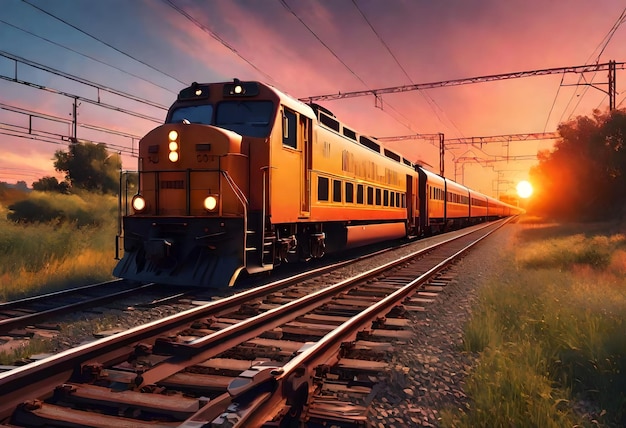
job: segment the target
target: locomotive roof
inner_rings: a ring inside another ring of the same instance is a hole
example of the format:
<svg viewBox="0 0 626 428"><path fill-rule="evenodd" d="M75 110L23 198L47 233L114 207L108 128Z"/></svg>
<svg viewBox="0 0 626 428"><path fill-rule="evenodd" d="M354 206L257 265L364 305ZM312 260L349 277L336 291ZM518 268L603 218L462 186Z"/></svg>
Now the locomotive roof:
<svg viewBox="0 0 626 428"><path fill-rule="evenodd" d="M272 91L280 98L282 103L289 108L298 112L313 120L317 118L313 110L310 106L306 104L294 97L284 92L269 84L261 82L257 82L261 85L266 87Z"/></svg>

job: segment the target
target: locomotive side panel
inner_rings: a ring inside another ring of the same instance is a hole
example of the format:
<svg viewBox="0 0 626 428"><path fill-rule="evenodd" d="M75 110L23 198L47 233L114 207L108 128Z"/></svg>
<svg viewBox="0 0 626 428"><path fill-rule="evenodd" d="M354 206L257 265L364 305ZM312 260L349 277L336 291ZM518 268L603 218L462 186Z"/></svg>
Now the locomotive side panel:
<svg viewBox="0 0 626 428"><path fill-rule="evenodd" d="M469 189L453 181L446 179L446 201L447 205L446 210L447 223L453 227L465 227L469 222L469 218L470 214L469 209Z"/></svg>
<svg viewBox="0 0 626 428"><path fill-rule="evenodd" d="M315 132L311 177L312 199L311 220L318 221L368 222L383 221L407 221L407 173L414 173L410 168L374 152L355 141L342 136L320 126Z"/></svg>
<svg viewBox="0 0 626 428"><path fill-rule="evenodd" d="M271 138L271 167L269 171L270 195L270 207L271 223L276 224L297 222L302 212L302 192L303 168L304 164L303 160L304 148L302 125L299 113L286 107L282 106L274 125L274 131Z"/></svg>

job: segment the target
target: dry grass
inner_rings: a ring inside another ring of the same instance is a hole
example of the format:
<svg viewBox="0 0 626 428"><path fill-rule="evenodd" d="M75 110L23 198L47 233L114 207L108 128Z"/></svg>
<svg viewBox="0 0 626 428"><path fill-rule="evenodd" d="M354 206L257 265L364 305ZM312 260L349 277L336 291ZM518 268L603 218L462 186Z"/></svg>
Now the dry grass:
<svg viewBox="0 0 626 428"><path fill-rule="evenodd" d="M558 427L587 426L623 426L626 415L626 340L624 315L626 311L626 239L609 226L592 225L587 228L552 225L547 227L529 226L520 234L515 253L508 256L505 265L497 278L492 278L480 289L480 302L467 326L465 336L465 351L478 354L477 364L468 380L466 389L473 402L467 412L444 412L444 426L467 427L481 426Z"/></svg>
<svg viewBox="0 0 626 428"><path fill-rule="evenodd" d="M81 203L75 194L66 198L67 208L89 206L93 207L93 214L86 214L82 210L82 227L76 222L62 222L31 224L19 224L7 220L7 208L0 206L0 293L0 300L4 301L44 292L111 279L111 273L114 266L116 224L115 219L116 200L110 196L84 195ZM46 196L58 200L60 196Z"/></svg>

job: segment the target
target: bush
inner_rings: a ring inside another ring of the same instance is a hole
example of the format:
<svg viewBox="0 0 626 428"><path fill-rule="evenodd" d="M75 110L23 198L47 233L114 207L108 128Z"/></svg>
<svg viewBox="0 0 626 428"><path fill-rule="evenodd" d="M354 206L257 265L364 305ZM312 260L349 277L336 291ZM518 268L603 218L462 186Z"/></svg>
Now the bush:
<svg viewBox="0 0 626 428"><path fill-rule="evenodd" d="M90 194L89 193L66 195L43 192L32 192L28 199L16 202L8 206L10 211L7 216L10 221L22 223L74 223L79 227L90 225L98 226L107 218L115 217L115 208L114 197ZM105 206L104 210L94 208Z"/></svg>

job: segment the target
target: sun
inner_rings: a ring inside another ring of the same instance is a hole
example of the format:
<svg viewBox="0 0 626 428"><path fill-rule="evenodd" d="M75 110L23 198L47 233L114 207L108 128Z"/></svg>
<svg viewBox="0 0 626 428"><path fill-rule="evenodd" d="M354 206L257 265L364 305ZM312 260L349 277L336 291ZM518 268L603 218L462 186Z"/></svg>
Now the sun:
<svg viewBox="0 0 626 428"><path fill-rule="evenodd" d="M520 198L528 198L532 195L533 191L533 188L529 181L522 181L520 182L519 182L516 188L518 194Z"/></svg>

